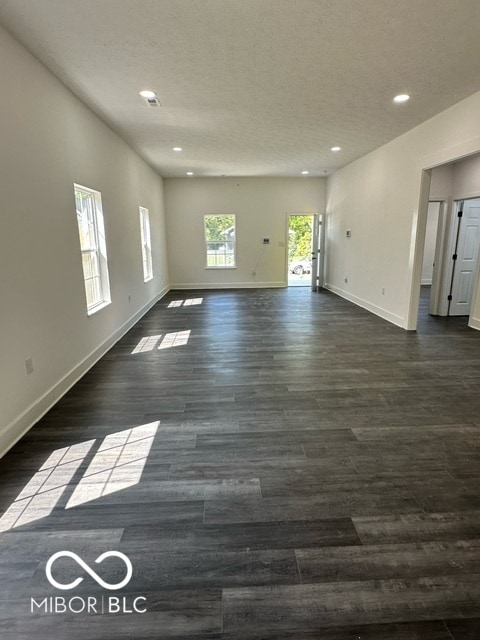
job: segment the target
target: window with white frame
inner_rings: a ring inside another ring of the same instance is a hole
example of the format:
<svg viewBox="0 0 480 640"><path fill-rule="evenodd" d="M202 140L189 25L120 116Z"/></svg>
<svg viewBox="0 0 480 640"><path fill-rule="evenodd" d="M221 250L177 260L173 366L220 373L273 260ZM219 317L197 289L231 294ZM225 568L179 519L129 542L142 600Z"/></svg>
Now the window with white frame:
<svg viewBox="0 0 480 640"><path fill-rule="evenodd" d="M75 184L74 188L76 209L86 295L87 311L89 315L111 302L109 281L103 212L100 192Z"/></svg>
<svg viewBox="0 0 480 640"><path fill-rule="evenodd" d="M153 278L152 252L150 228L149 214L149 210L143 207L139 207L140 219L141 242L143 263L143 267L144 283Z"/></svg>
<svg viewBox="0 0 480 640"><path fill-rule="evenodd" d="M235 214L209 214L204 216L204 227L206 247L206 268L235 268L236 264L235 219Z"/></svg>

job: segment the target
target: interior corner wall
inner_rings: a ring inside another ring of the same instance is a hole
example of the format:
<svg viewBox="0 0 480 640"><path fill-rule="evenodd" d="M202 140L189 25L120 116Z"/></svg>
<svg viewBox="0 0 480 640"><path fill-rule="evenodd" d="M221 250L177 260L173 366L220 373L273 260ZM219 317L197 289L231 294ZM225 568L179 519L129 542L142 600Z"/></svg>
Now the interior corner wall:
<svg viewBox="0 0 480 640"><path fill-rule="evenodd" d="M453 164L449 164L433 168L431 174L431 180L429 198L430 201L444 201L448 202L451 200L453 189Z"/></svg>
<svg viewBox="0 0 480 640"><path fill-rule="evenodd" d="M385 145L338 171L327 180L327 210L328 221L326 279L328 287L337 293L403 328L411 329L416 312L422 265L423 244L426 224L427 202L421 197L422 171L459 159L480 151L480 91ZM471 325L480 328L480 296L476 296ZM351 238L346 238L346 229L351 229Z"/></svg>
<svg viewBox="0 0 480 640"><path fill-rule="evenodd" d="M449 205L458 200L480 197L480 152L462 160L433 168L431 172L431 180L429 201L444 201Z"/></svg>
<svg viewBox="0 0 480 640"><path fill-rule="evenodd" d="M480 154L477 154L454 164L452 168L453 172L452 189L452 198L456 200L480 197Z"/></svg>
<svg viewBox="0 0 480 640"><path fill-rule="evenodd" d="M203 288L281 287L287 285L287 213L323 213L325 205L325 178L232 178L220 177L216 178L174 178L165 180L169 269L172 288L192 289ZM206 269L204 230L204 214L236 214L236 237L237 269ZM264 236L271 240L267 246L263 244Z"/></svg>
<svg viewBox="0 0 480 640"><path fill-rule="evenodd" d="M68 389L168 288L163 189L162 179L120 138L5 31L0 29L0 74L2 89L0 105L0 294L1 301L0 328L1 354L0 455L40 418ZM74 182L102 192L112 303L93 315L87 316L81 257L74 199ZM149 208L152 231L154 279L144 284L143 278L139 215L139 205ZM33 359L33 373L27 376L25 360Z"/></svg>

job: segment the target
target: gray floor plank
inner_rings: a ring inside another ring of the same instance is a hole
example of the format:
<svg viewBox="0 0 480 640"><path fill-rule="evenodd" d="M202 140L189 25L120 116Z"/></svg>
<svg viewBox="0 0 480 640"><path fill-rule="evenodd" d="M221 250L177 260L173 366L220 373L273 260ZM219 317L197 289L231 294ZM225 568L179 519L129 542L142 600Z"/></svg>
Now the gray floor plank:
<svg viewBox="0 0 480 640"><path fill-rule="evenodd" d="M366 517L354 517L353 522L360 537L365 545L376 544L437 540L457 540L475 538L480 537L480 511L462 512L432 513L421 513Z"/></svg>
<svg viewBox="0 0 480 640"><path fill-rule="evenodd" d="M274 526L266 522L232 524L191 526L187 528L174 525L135 525L125 528L120 546L121 550L138 550L138 548L149 548L154 544L157 552L194 551L244 551L264 549L286 549L304 547L338 547L349 545L362 544L350 518L339 519L285 522L276 522Z"/></svg>
<svg viewBox="0 0 480 640"><path fill-rule="evenodd" d="M480 630L480 334L467 328L465 318L429 318L427 288L422 293L418 332L408 333L332 294L297 288L167 293L1 460L0 470L0 558L0 638L16 640L318 640L479 640ZM62 592L47 581L47 559L60 550L72 550L106 580L117 581L126 574L120 558L95 562L108 549L126 554L132 564L132 575L121 596L148 598L146 614L50 614L28 611L31 596L104 596L110 593L70 557L57 559L54 570L56 578L83 580L71 591ZM181 347L133 353L142 338L189 329L189 342ZM73 465L59 455L92 441L90 449ZM145 433L122 440L126 431L151 423L158 427L149 440ZM169 308L169 302L200 297L202 304Z"/></svg>
<svg viewBox="0 0 480 640"><path fill-rule="evenodd" d="M480 538L471 540L450 542L446 541L425 542L410 544L389 544L320 549L300 549L295 551L303 583L362 580L367 576L372 579L417 578L424 576L459 576L471 573L480 575Z"/></svg>
<svg viewBox="0 0 480 640"><path fill-rule="evenodd" d="M386 623L413 620L441 620L447 617L477 617L480 612L480 576L475 575L470 583L450 578L424 578L413 580L391 580L344 582L271 587L260 587L225 590L223 599L224 613L224 627L226 631L232 631L242 626L247 634L265 629L311 629L331 625Z"/></svg>
<svg viewBox="0 0 480 640"><path fill-rule="evenodd" d="M385 489L358 491L338 491L327 493L318 492L308 497L295 497L294 501L287 497L271 498L265 498L261 500L239 500L235 501L217 500L210 500L206 502L205 511L205 524L247 522L272 522L288 520L299 520L352 517L359 514L376 515L382 515L388 513L410 513L422 511L408 491L389 487Z"/></svg>

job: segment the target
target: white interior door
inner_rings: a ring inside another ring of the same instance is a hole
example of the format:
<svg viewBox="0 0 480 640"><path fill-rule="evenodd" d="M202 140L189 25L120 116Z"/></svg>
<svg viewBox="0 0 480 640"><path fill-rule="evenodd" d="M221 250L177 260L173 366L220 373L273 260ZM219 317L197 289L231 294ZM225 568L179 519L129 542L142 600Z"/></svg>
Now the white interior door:
<svg viewBox="0 0 480 640"><path fill-rule="evenodd" d="M454 265L450 298L449 315L457 316L470 314L471 301L478 268L478 262L480 242L480 199L464 201L462 215L459 219L459 225L457 233L457 240L454 258Z"/></svg>

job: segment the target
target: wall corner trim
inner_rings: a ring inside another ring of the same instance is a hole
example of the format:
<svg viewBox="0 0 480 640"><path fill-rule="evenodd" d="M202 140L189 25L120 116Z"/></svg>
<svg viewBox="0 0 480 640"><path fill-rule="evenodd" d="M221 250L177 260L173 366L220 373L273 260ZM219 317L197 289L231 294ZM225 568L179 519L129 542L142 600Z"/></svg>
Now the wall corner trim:
<svg viewBox="0 0 480 640"><path fill-rule="evenodd" d="M326 289L353 303L395 325L405 330L405 319L401 317L358 297L335 286L330 284L325 284Z"/></svg>
<svg viewBox="0 0 480 640"><path fill-rule="evenodd" d="M468 324L469 327L480 331L480 319L471 317Z"/></svg>

